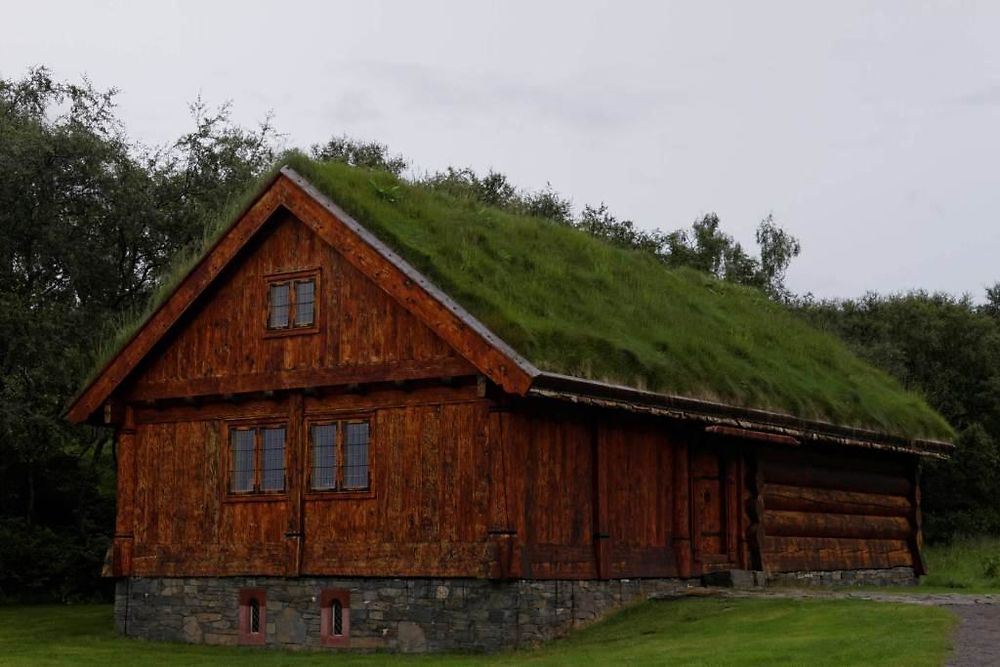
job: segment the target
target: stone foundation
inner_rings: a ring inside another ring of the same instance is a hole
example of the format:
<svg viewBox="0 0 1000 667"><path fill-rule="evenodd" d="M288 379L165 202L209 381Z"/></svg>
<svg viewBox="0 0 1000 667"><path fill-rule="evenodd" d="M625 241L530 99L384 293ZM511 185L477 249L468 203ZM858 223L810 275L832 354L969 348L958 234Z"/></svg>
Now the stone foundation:
<svg viewBox="0 0 1000 667"><path fill-rule="evenodd" d="M320 648L320 596L323 589L349 589L349 650L416 652L459 651L484 652L535 645L597 619L616 607L657 594L679 593L689 585L680 580L648 579L594 581L522 581L502 582L474 579L306 578L228 577L220 578L130 578L116 583L115 619L120 634L154 640L233 645L239 644L239 590L253 587L266 591L265 646L281 648Z"/></svg>
<svg viewBox="0 0 1000 667"><path fill-rule="evenodd" d="M593 621L624 604L653 596L662 598L682 595L694 583L675 579L628 579L597 581L492 581L475 579L328 578L231 577L211 578L139 578L119 580L115 588L115 622L120 634L153 640L232 645L240 643L239 598L241 589L264 589L266 596L265 646L280 648L322 648L320 628L320 599L323 589L349 590L349 639L341 648L364 651L420 652L463 651L487 652L535 645ZM780 573L745 573L755 585L804 586L912 585L918 582L910 567L893 569ZM736 577L728 586L748 587L737 583L748 577Z"/></svg>
<svg viewBox="0 0 1000 667"><path fill-rule="evenodd" d="M869 586L913 586L918 584L919 580L911 567L897 567L885 569L843 570L833 571L816 571L781 573L769 573L766 577L767 585L790 586L813 586L836 587Z"/></svg>

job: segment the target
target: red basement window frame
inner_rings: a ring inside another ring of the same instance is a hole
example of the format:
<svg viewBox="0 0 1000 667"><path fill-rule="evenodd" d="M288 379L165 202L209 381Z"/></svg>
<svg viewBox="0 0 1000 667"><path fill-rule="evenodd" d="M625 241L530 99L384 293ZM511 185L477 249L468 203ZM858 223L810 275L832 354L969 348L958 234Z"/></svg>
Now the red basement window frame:
<svg viewBox="0 0 1000 667"><path fill-rule="evenodd" d="M264 589L257 588L241 589L239 595L239 645L264 645L266 641L266 593Z"/></svg>
<svg viewBox="0 0 1000 667"><path fill-rule="evenodd" d="M350 645L350 591L346 589L322 589L320 599L321 608L320 619L320 633L321 645L327 647L346 647Z"/></svg>

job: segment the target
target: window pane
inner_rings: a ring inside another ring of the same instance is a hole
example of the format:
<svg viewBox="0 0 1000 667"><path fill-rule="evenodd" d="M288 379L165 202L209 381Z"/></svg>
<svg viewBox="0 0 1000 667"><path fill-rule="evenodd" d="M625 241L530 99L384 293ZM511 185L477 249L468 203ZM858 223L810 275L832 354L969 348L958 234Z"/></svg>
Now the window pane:
<svg viewBox="0 0 1000 667"><path fill-rule="evenodd" d="M343 608L342 603L338 600L334 600L332 604L331 612L332 620L332 634L335 636L343 636Z"/></svg>
<svg viewBox="0 0 1000 667"><path fill-rule="evenodd" d="M284 490L285 469L285 430L283 426L278 428L263 428L263 457L262 476L263 482L262 491L279 491Z"/></svg>
<svg viewBox="0 0 1000 667"><path fill-rule="evenodd" d="M308 326L313 324L314 318L315 288L315 284L313 280L299 281L295 282L296 296L296 303L295 326Z"/></svg>
<svg viewBox="0 0 1000 667"><path fill-rule="evenodd" d="M315 490L327 490L336 488L335 472L336 468L336 437L337 431L336 424L312 425L312 465L311 488Z"/></svg>
<svg viewBox="0 0 1000 667"><path fill-rule="evenodd" d="M249 631L253 634L260 634L260 607L259 603L255 598L251 598L249 602L249 616L250 626Z"/></svg>
<svg viewBox="0 0 1000 667"><path fill-rule="evenodd" d="M254 478L254 439L255 431L251 429L231 430L231 455L230 492L247 492L253 490Z"/></svg>
<svg viewBox="0 0 1000 667"><path fill-rule="evenodd" d="M289 285L285 283L271 285L269 295L269 304L270 308L268 326L270 328L284 328L288 327L290 306L289 301Z"/></svg>
<svg viewBox="0 0 1000 667"><path fill-rule="evenodd" d="M346 424L345 444L344 487L350 489L360 489L369 487L368 468L369 426L367 422Z"/></svg>

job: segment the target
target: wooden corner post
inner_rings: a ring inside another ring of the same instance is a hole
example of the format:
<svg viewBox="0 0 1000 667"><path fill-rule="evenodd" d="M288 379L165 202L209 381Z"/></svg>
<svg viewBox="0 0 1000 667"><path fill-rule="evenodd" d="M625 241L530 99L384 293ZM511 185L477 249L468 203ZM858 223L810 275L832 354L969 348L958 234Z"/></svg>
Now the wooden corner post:
<svg viewBox="0 0 1000 667"><path fill-rule="evenodd" d="M116 475L117 501L115 530L112 547L111 575L117 577L126 577L132 575L132 557L134 541L135 493L137 477L136 428L133 407L126 406L120 423L115 434L116 442L117 468Z"/></svg>

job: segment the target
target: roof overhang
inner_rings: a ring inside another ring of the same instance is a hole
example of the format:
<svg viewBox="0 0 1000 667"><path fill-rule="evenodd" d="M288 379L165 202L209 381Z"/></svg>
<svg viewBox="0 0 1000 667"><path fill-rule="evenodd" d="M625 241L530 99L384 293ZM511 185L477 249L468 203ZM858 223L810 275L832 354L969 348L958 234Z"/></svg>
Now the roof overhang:
<svg viewBox="0 0 1000 667"><path fill-rule="evenodd" d="M803 419L782 413L736 406L718 402L646 391L625 386L552 373L542 372L535 377L527 394L534 397L564 401L580 405L619 410L702 423L709 427L726 427L712 432L735 434L740 431L748 438L789 444L810 442L913 454L925 457L943 459L948 457L955 445L943 441L895 436L871 430L844 426L824 421Z"/></svg>
<svg viewBox="0 0 1000 667"><path fill-rule="evenodd" d="M785 414L654 392L540 370L292 168L285 166L261 188L260 193L197 263L131 338L72 402L66 414L73 423L95 422L118 390L162 337L166 335L279 207L287 209L333 246L346 246L345 257L462 353L482 374L510 395L554 399L571 403L693 421L770 436L774 442L791 439L909 453L945 459L954 446L948 442L919 439L909 439L868 430L803 419Z"/></svg>

